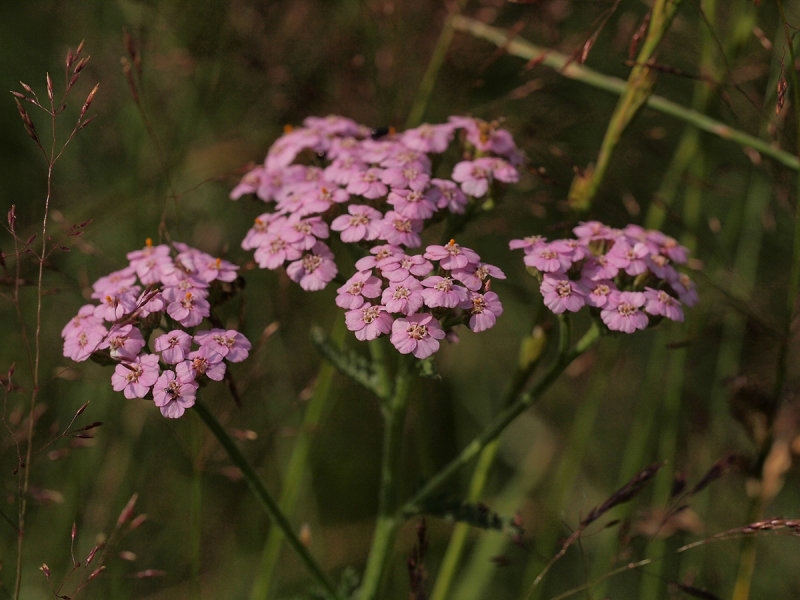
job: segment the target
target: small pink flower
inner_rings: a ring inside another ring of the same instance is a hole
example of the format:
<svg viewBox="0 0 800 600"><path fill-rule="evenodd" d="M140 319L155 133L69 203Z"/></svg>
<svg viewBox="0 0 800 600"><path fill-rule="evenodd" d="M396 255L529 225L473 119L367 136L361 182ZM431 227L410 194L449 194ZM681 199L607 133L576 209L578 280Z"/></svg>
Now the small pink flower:
<svg viewBox="0 0 800 600"><path fill-rule="evenodd" d="M348 205L348 215L341 215L335 218L331 224L331 228L335 231L339 231L341 240L348 243L357 242L363 240L372 240L377 237L380 222L383 217L381 212L367 205Z"/></svg>
<svg viewBox="0 0 800 600"><path fill-rule="evenodd" d="M381 297L381 301L388 311L392 313L399 313L407 315L413 314L421 308L424 302L421 283L412 276L400 282L394 283L384 291Z"/></svg>
<svg viewBox="0 0 800 600"><path fill-rule="evenodd" d="M468 290L464 287L453 283L453 279L449 277L431 276L422 281L422 285L426 288L421 292L426 305L432 308L439 307L454 308L463 304L469 300Z"/></svg>
<svg viewBox="0 0 800 600"><path fill-rule="evenodd" d="M384 240L393 245L412 247L416 247L420 245L421 241L419 234L422 230L423 226L423 221L419 219L413 219L405 216L395 211L388 211L385 215L379 231L379 238Z"/></svg>
<svg viewBox="0 0 800 600"><path fill-rule="evenodd" d="M471 303L469 324L469 328L474 332L481 332L494 326L497 318L502 314L503 308L501 303L497 294L493 292L488 292L484 294L476 293L471 293Z"/></svg>
<svg viewBox="0 0 800 600"><path fill-rule="evenodd" d="M445 246L435 245L431 245L427 247L423 257L433 260L438 261L440 265L444 270L466 269L471 266L477 266L480 260L479 255L474 251L468 248L461 246L451 239Z"/></svg>
<svg viewBox="0 0 800 600"><path fill-rule="evenodd" d="M219 354L228 361L233 363L240 362L246 359L249 354L251 343L244 335L235 330L212 329L212 330L197 332L194 336L194 341L203 349L204 347L211 351Z"/></svg>
<svg viewBox="0 0 800 600"><path fill-rule="evenodd" d="M349 182L346 189L349 193L362 196L368 199L374 199L385 196L388 191L388 187L381 181L382 169L370 168L362 172Z"/></svg>
<svg viewBox="0 0 800 600"><path fill-rule="evenodd" d="M545 306L550 309L553 313L558 314L562 313L566 311L575 312L581 309L586 303L586 291L580 283L572 281L562 272L556 273L546 273L543 277L540 287L540 292L542 293Z"/></svg>
<svg viewBox="0 0 800 600"><path fill-rule="evenodd" d="M168 364L176 364L184 360L190 351L192 338L189 334L182 330L173 330L154 339L154 349L161 353L161 357L164 362Z"/></svg>
<svg viewBox="0 0 800 600"><path fill-rule="evenodd" d="M372 275L372 271L358 271L342 286L337 291L338 294L335 301L338 307L351 310L358 308L364 303L364 298L375 298L381 295L382 283L380 279Z"/></svg>
<svg viewBox="0 0 800 600"><path fill-rule="evenodd" d="M398 213L412 219L428 219L436 212L437 208L434 202L429 199L422 191L411 189L396 189L389 192L387 202L393 206Z"/></svg>
<svg viewBox="0 0 800 600"><path fill-rule="evenodd" d="M199 386L195 381L180 381L172 370L165 370L158 378L153 387L153 396L155 405L159 407L163 416L169 418L180 418L186 410L194 405L196 397L196 391Z"/></svg>
<svg viewBox="0 0 800 600"><path fill-rule="evenodd" d="M651 315L662 316L675 321L684 322L684 315L679 301L668 294L667 292L647 287L645 290L645 296L647 301L643 310Z"/></svg>
<svg viewBox="0 0 800 600"><path fill-rule="evenodd" d="M464 213L465 208L469 201L468 197L464 193L458 185L453 181L434 178L431 181L431 186L425 193L431 202L440 210L446 209L453 213L458 214Z"/></svg>
<svg viewBox="0 0 800 600"><path fill-rule="evenodd" d="M204 318L210 316L210 306L208 301L201 297L190 292L181 298L169 304L167 308L167 314L185 327L192 327L198 325Z"/></svg>
<svg viewBox="0 0 800 600"><path fill-rule="evenodd" d="M645 329L648 325L648 316L640 309L645 305L646 299L645 294L641 292L614 292L609 297L608 302L601 312L601 318L610 330L631 333L637 330Z"/></svg>
<svg viewBox="0 0 800 600"><path fill-rule="evenodd" d="M470 161L463 161L456 164L452 173L452 179L461 184L461 188L465 194L477 198L484 196L488 190L492 174L491 166L484 157Z"/></svg>
<svg viewBox="0 0 800 600"><path fill-rule="evenodd" d="M159 375L158 356L150 354L136 356L131 362L124 362L117 365L111 379L114 391L123 391L126 399L144 398L158 379Z"/></svg>
<svg viewBox="0 0 800 600"><path fill-rule="evenodd" d="M122 326L116 325L112 326L103 342L97 347L101 349L109 348L111 358L126 360L133 360L139 353L146 344L139 329L130 324Z"/></svg>
<svg viewBox="0 0 800 600"><path fill-rule="evenodd" d="M374 339L383 334L387 333L391 330L393 318L386 311L385 307L368 304L364 304L359 308L349 311L345 315L347 330L354 331L357 339L362 341Z"/></svg>
<svg viewBox="0 0 800 600"><path fill-rule="evenodd" d="M337 268L334 260L334 255L324 243L318 241L311 250L303 255L301 259L291 263L286 268L287 275L301 286L305 291L317 291L323 289L337 275Z"/></svg>
<svg viewBox="0 0 800 600"><path fill-rule="evenodd" d="M221 355L205 347L193 352L188 355L188 359L181 362L176 365L175 369L178 380L182 382L197 380L204 376L216 381L223 381L226 370L226 366Z"/></svg>
<svg viewBox="0 0 800 600"><path fill-rule="evenodd" d="M392 332L390 340L397 350L403 354L413 353L415 357L422 359L426 358L436 352L439 348L439 340L444 338L446 334L433 316L427 313L419 313L396 319L392 325Z"/></svg>

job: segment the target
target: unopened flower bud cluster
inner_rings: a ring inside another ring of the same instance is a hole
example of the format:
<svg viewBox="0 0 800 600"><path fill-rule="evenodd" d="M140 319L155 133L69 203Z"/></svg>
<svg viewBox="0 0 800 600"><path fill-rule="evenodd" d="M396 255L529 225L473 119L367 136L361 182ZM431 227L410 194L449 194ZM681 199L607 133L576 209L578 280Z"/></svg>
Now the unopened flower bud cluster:
<svg viewBox="0 0 800 600"><path fill-rule="evenodd" d="M597 310L608 329L628 333L647 328L651 320L663 318L679 321L684 319L682 305L693 306L697 301L695 286L689 277L679 272L674 266L688 262L688 250L666 234L632 225L620 230L594 221L579 224L573 230L576 237L549 241L539 235L510 241L510 249L523 249L525 264L534 270L540 280L540 288L545 306L555 313L576 312L585 307Z"/></svg>
<svg viewBox="0 0 800 600"><path fill-rule="evenodd" d="M178 418L194 404L196 392L203 377L222 381L227 362L240 362L249 356L250 343L241 332L216 328L204 330L195 329L210 315L209 293L215 282L234 282L237 266L180 243L154 245L149 241L144 249L128 253L129 265L123 269L106 275L94 283L92 297L97 303L85 304L63 330L64 356L82 362L95 353L105 354L117 362L111 381L114 390L123 392L126 398L145 398L149 393L165 417ZM150 332L161 330L152 341L152 352L147 348Z"/></svg>

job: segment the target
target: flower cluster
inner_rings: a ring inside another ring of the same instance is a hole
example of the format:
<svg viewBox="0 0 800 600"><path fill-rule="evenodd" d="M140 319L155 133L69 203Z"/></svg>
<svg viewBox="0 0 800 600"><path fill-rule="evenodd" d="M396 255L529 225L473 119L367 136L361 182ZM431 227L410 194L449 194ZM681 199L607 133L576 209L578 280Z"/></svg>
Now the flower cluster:
<svg viewBox="0 0 800 600"><path fill-rule="evenodd" d="M692 307L697 301L695 286L689 277L679 272L673 265L688 262L688 250L663 233L630 225L621 230L593 221L580 224L572 230L577 238L548 241L539 235L510 241L510 249L524 249L524 263L535 271L540 280L540 289L546 306L554 313L575 312L586 306L597 310L608 329L628 333L647 328L652 317L683 321L682 303Z"/></svg>
<svg viewBox="0 0 800 600"><path fill-rule="evenodd" d="M85 304L62 331L64 356L80 362L97 353L108 357L117 363L111 379L113 390L124 392L125 398L144 398L150 393L164 417L177 418L194 404L196 392L203 377L219 381L225 376L226 362L240 362L248 356L250 343L239 331L222 329L194 330L210 313L210 291L216 282L235 281L237 266L180 243L153 246L149 238L144 249L128 253L129 265L94 282L92 297L97 303ZM154 338L151 353L147 348L149 336L160 328L162 333Z"/></svg>
<svg viewBox="0 0 800 600"><path fill-rule="evenodd" d="M421 246L420 234L426 222L444 212L463 213L470 197L479 198L487 195L493 182L516 183L522 156L508 132L491 123L464 117L451 117L447 123L421 126L401 133L387 132L381 135L344 117L332 116L325 118L307 117L302 128L290 129L271 146L263 164L248 172L231 193L233 200L251 192L265 202L274 203L274 209L257 217L241 244L245 250L254 250L255 261L263 268L276 269L284 265L290 278L309 291L323 289L338 273L328 241L332 229L344 243L374 242L409 248ZM432 156L445 152L459 130L470 152L469 158L454 164L449 180L433 177ZM312 164L298 162L310 155Z"/></svg>
<svg viewBox="0 0 800 600"><path fill-rule="evenodd" d="M429 357L439 349L439 342L453 325L464 323L475 333L491 328L503 309L497 294L489 290L491 277L504 279L505 275L499 268L482 262L477 253L452 241L445 245L429 245L423 255L408 255L399 246L388 244L374 247L369 255L356 262L357 271L337 292L336 304L346 310L346 326L360 340L371 340L383 334L390 334L390 341L400 353L411 354L420 359Z"/></svg>

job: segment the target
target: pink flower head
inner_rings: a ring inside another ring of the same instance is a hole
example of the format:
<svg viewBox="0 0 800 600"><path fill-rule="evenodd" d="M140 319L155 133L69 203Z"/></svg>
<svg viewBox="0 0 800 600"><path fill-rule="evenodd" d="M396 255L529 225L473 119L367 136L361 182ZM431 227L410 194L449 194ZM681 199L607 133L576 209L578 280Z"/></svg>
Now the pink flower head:
<svg viewBox="0 0 800 600"><path fill-rule="evenodd" d="M621 331L625 333L632 333L637 330L645 329L649 323L647 315L641 310L646 302L646 295L641 292L614 292L609 296L607 304L601 312L601 318L609 329L615 331Z"/></svg>
<svg viewBox="0 0 800 600"><path fill-rule="evenodd" d="M207 331L197 332L194 336L194 341L202 348L206 348L211 351L219 354L230 362L240 362L246 359L249 354L251 344L245 336L236 330L232 330L213 329Z"/></svg>
<svg viewBox="0 0 800 600"><path fill-rule="evenodd" d="M351 310L358 308L364 303L364 298L375 298L381 295L382 283L380 279L374 276L371 271L359 271L349 278L347 282L337 290L338 294L335 301L338 307Z"/></svg>
<svg viewBox="0 0 800 600"><path fill-rule="evenodd" d="M416 358L423 359L428 357L439 349L439 340L444 338L446 334L433 316L427 313L419 313L396 319L392 325L391 342L400 353L405 354L413 353Z"/></svg>
<svg viewBox="0 0 800 600"><path fill-rule="evenodd" d="M644 310L651 315L662 316L675 321L683 322L684 315L679 301L664 291L647 287L644 292L647 300Z"/></svg>
<svg viewBox="0 0 800 600"><path fill-rule="evenodd" d="M410 277L422 277L429 274L433 269L433 264L421 255L415 255L397 254L379 262L378 266L383 277L394 283L404 281Z"/></svg>
<svg viewBox="0 0 800 600"><path fill-rule="evenodd" d="M407 130L403 133L401 138L403 143L410 148L424 152L442 153L447 149L453 137L454 126L449 123L431 125L426 123L415 128Z"/></svg>
<svg viewBox="0 0 800 600"><path fill-rule="evenodd" d="M116 391L122 391L127 399L144 398L158 379L159 375L159 360L157 355L149 354L136 356L131 362L123 362L116 365L114 373L111 378L112 388Z"/></svg>
<svg viewBox="0 0 800 600"><path fill-rule="evenodd" d="M562 313L566 311L575 312L581 309L586 303L586 290L580 283L572 281L562 272L544 274L540 287L545 306L550 309L553 313L558 314Z"/></svg>
<svg viewBox="0 0 800 600"><path fill-rule="evenodd" d="M215 381L222 381L224 378L226 366L221 355L207 348L206 346L196 351L192 352L188 355L188 359L181 362L176 365L175 369L178 380L183 382L190 381L195 381L205 376Z"/></svg>
<svg viewBox="0 0 800 600"><path fill-rule="evenodd" d="M477 198L484 196L488 190L492 174L492 170L491 159L483 158L473 160L460 162L455 165L452 174L452 179L461 184L461 188L465 194Z"/></svg>
<svg viewBox="0 0 800 600"><path fill-rule="evenodd" d="M431 186L425 193L431 202L440 210L446 209L455 214L463 214L469 200L459 186L453 181L434 178L431 181Z"/></svg>
<svg viewBox="0 0 800 600"><path fill-rule="evenodd" d="M503 308L501 303L497 294L493 292L487 292L483 294L473 292L470 299L471 305L469 312L470 316L469 321L469 328L474 332L478 332L486 330L494 326L497 318L502 314Z"/></svg>
<svg viewBox="0 0 800 600"><path fill-rule="evenodd" d="M112 359L133 360L145 345L145 341L142 336L141 332L131 324L121 326L117 325L112 326L106 337L98 347L100 349L108 348Z"/></svg>
<svg viewBox="0 0 800 600"><path fill-rule="evenodd" d="M423 226L423 221L419 219L413 219L405 216L395 211L388 211L385 215L379 233L379 238L384 240L393 245L412 247L416 247L420 245L421 241L419 234L422 230Z"/></svg>
<svg viewBox="0 0 800 600"><path fill-rule="evenodd" d="M364 240L372 240L377 237L379 227L383 214L379 211L367 205L348 205L348 215L341 215L335 218L331 224L331 228L335 231L339 231L341 240L349 243Z"/></svg>
<svg viewBox="0 0 800 600"><path fill-rule="evenodd" d="M429 174L417 165L411 165L392 167L385 169L381 175L381 180L387 185L396 190L403 189L408 189L420 192L428 186L430 179Z"/></svg>
<svg viewBox="0 0 800 600"><path fill-rule="evenodd" d="M336 275L338 271L334 260L334 256L326 244L318 241L310 251L304 254L301 259L289 264L286 269L287 275L296 282L306 291L317 291L323 289Z"/></svg>
<svg viewBox="0 0 800 600"><path fill-rule="evenodd" d="M382 197L386 195L388 191L388 187L381 181L382 169L370 168L360 173L352 180L348 184L346 189L349 193L362 196L368 199L374 199Z"/></svg>
<svg viewBox="0 0 800 600"><path fill-rule="evenodd" d="M429 219L437 210L435 203L421 191L412 189L394 189L388 195L387 202L393 206L397 212L412 219Z"/></svg>
<svg viewBox="0 0 800 600"><path fill-rule="evenodd" d="M435 245L431 245L427 247L423 257L433 260L439 261L440 266L446 270L467 269L471 266L477 266L480 261L479 255L474 251L468 248L460 246L452 238L445 246Z"/></svg>
<svg viewBox="0 0 800 600"><path fill-rule="evenodd" d="M346 325L349 330L354 331L357 339L362 341L374 339L383 334L387 333L391 330L393 318L386 311L385 307L376 305L372 305L367 303L356 309L348 311L345 315Z"/></svg>
<svg viewBox="0 0 800 600"><path fill-rule="evenodd" d="M355 266L357 270L362 271L371 269L375 267L381 267L389 262L396 256L405 256L403 249L398 246L390 244L384 244L370 249L371 256L366 256L356 261Z"/></svg>
<svg viewBox="0 0 800 600"><path fill-rule="evenodd" d="M567 271L571 267L572 262L569 256L560 253L548 244L525 254L524 260L524 264L534 268L543 273L554 273L560 271Z"/></svg>
<svg viewBox="0 0 800 600"><path fill-rule="evenodd" d="M204 317L210 316L210 305L208 301L200 296L187 291L184 296L170 303L167 307L167 314L185 327L192 327L198 325Z"/></svg>
<svg viewBox="0 0 800 600"><path fill-rule="evenodd" d="M490 281L490 278L503 279L507 278L502 270L495 266L485 263L478 263L477 266L471 265L464 269L456 269L451 272L451 276L465 285L470 291L478 291Z"/></svg>
<svg viewBox="0 0 800 600"><path fill-rule="evenodd" d="M246 173L240 182L230 193L230 198L233 200L237 200L243 195L255 193L259 187L264 171L264 169L261 165L252 169Z"/></svg>
<svg viewBox="0 0 800 600"><path fill-rule="evenodd" d="M389 312L410 315L416 312L422 307L424 300L422 293L423 288L420 282L412 276L402 281L394 283L384 290L381 298L381 302Z"/></svg>
<svg viewBox="0 0 800 600"><path fill-rule="evenodd" d="M464 287L453 283L453 279L449 277L431 276L422 281L422 285L426 288L421 292L427 306L433 308L439 307L454 308L463 304L469 300L468 290Z"/></svg>
<svg viewBox="0 0 800 600"><path fill-rule="evenodd" d="M64 338L63 355L77 362L81 362L89 358L92 353L97 350L107 335L107 331L105 327L95 322L84 322L81 327L70 330Z"/></svg>
<svg viewBox="0 0 800 600"><path fill-rule="evenodd" d="M173 330L154 339L154 349L161 354L161 359L168 364L176 364L184 360L190 351L191 347L192 336L182 330Z"/></svg>
<svg viewBox="0 0 800 600"><path fill-rule="evenodd" d="M155 405L159 407L163 416L169 418L180 418L186 410L195 404L196 392L199 386L195 381L181 381L172 370L165 370L158 378L153 387L153 396Z"/></svg>

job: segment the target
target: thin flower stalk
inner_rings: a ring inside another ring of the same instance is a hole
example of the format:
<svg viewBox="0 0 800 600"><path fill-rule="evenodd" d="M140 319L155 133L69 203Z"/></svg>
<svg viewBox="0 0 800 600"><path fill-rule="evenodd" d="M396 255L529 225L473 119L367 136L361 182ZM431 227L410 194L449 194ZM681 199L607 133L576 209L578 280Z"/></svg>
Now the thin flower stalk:
<svg viewBox="0 0 800 600"><path fill-rule="evenodd" d="M281 530L287 541L309 572L333 599L342 600L338 592L333 584L299 538L277 503L272 497L262 479L225 429L208 409L200 402L195 402L194 411L204 423L222 446L235 466L239 469L267 515L275 526Z"/></svg>
<svg viewBox="0 0 800 600"><path fill-rule="evenodd" d="M560 354L547 371L531 390L520 394L514 403L499 412L489 425L462 449L460 453L455 457L412 496L401 508L401 513L407 516L419 514L424 508L424 502L434 494L444 483L464 466L481 453L484 448L501 434L517 417L539 400L542 396L564 371L570 363L589 349L602 336L602 330L595 321L582 337L568 350ZM561 336L566 334L567 328L562 328Z"/></svg>
<svg viewBox="0 0 800 600"><path fill-rule="evenodd" d="M279 501L279 506L285 515L290 516L292 508L296 506L301 488L301 484L308 472L308 465L311 448L315 437L314 433L330 405L331 395L331 386L335 369L329 362L323 361L318 372L312 396L305 410L300 433L295 441L286 471ZM286 538L280 528L270 528L263 551L259 571L250 593L250 600L266 600L273 585L281 549ZM343 344L345 331L343 320L337 320L331 336L332 340L335 344Z"/></svg>

